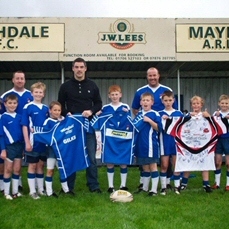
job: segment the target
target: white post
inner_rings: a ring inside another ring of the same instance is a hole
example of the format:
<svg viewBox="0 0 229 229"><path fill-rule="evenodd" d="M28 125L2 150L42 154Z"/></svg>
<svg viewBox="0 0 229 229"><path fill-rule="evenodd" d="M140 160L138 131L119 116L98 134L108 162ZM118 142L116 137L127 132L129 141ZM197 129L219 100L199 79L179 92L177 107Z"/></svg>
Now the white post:
<svg viewBox="0 0 229 229"><path fill-rule="evenodd" d="M179 111L181 107L180 104L181 100L180 102L180 72L178 68L177 73L177 86L178 94L177 92L178 96L178 109Z"/></svg>
<svg viewBox="0 0 229 229"><path fill-rule="evenodd" d="M64 67L63 62L60 62L61 68L61 84L63 84L65 80L64 73Z"/></svg>

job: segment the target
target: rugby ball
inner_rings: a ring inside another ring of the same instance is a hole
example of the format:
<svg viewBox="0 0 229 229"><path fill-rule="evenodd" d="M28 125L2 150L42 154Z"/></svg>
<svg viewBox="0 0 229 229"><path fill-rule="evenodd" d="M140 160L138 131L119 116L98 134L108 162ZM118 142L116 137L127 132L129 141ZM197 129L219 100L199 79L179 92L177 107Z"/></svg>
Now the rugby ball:
<svg viewBox="0 0 229 229"><path fill-rule="evenodd" d="M110 194L110 200L113 202L129 202L133 201L133 196L130 192L123 190L118 190L114 191L114 192Z"/></svg>

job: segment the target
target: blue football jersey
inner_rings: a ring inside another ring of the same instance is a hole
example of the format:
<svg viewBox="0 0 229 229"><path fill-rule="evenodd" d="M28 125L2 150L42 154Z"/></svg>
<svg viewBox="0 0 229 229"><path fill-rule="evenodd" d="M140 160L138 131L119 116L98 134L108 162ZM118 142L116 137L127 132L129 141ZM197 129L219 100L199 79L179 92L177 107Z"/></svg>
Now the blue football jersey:
<svg viewBox="0 0 229 229"><path fill-rule="evenodd" d="M22 126L27 126L29 131L31 127L35 132L40 131L42 130L44 121L49 117L49 107L43 104L35 104L34 102L30 102L24 106L22 116L22 120L21 122ZM33 151L36 152L44 152L46 151L46 147L45 144L38 142L34 141L33 137L33 133L30 132L29 135L31 144L33 147Z"/></svg>
<svg viewBox="0 0 229 229"><path fill-rule="evenodd" d="M12 144L18 142L24 142L24 139L22 131L21 120L22 116L21 115L14 112L15 113L12 113L4 112L1 117L1 124L0 122L1 127L0 127L3 132L4 144L7 145Z"/></svg>
<svg viewBox="0 0 229 229"><path fill-rule="evenodd" d="M102 113L108 113L106 114L110 113L114 113L116 111L123 111L128 110L127 113L128 111L130 116L130 110L129 105L124 103L120 102L118 106L115 106L111 104L112 103L103 106L102 109Z"/></svg>
<svg viewBox="0 0 229 229"><path fill-rule="evenodd" d="M160 84L159 85L157 88L153 88L148 85L146 85L138 89L135 94L132 104L132 108L134 109L138 109L141 107L140 103L140 99L142 94L148 92L152 94L153 94L154 98L154 103L152 107L153 110L158 111L163 110L164 108L164 106L161 100L161 95L166 91L172 91L172 89L164 85ZM177 108L177 103L175 102L173 106L176 110Z"/></svg>
<svg viewBox="0 0 229 229"><path fill-rule="evenodd" d="M162 130L160 133L160 151L162 156L176 155L176 143L174 137L164 132L166 131ZM158 112L162 118L163 115L166 115L170 117L183 117L183 113L181 111L173 109L172 111L168 111L164 110Z"/></svg>
<svg viewBox="0 0 229 229"><path fill-rule="evenodd" d="M121 106L120 108L115 111L113 110L107 113L104 112L98 116L94 116L91 122L90 122L93 128L101 131L102 149L102 163L109 163L113 164L122 165L120 164L128 165L132 164L133 160L133 151L135 139L134 134L134 127L131 118L130 113L122 110Z"/></svg>
<svg viewBox="0 0 229 229"><path fill-rule="evenodd" d="M161 118L158 112L151 110L147 112L140 111L133 121L134 125L137 128L136 135L135 156L141 158L153 158L158 159L160 155L159 144L159 132L162 128ZM144 116L148 117L156 123L157 123L158 127L158 131L154 130L151 125L143 120Z"/></svg>
<svg viewBox="0 0 229 229"><path fill-rule="evenodd" d="M21 114L22 114L24 105L31 102L32 100L33 102L33 97L30 91L26 89L24 91L20 92L18 92L13 89L10 90L4 93L1 97L2 102L4 102L5 99L8 95L13 94L17 96L18 98L18 105L15 111L16 113ZM0 111L1 114L5 112L6 110L3 103L2 105L1 103L2 109Z"/></svg>
<svg viewBox="0 0 229 229"><path fill-rule="evenodd" d="M56 156L57 161L61 180L64 180L73 173L77 171L85 169L89 166L89 161L87 152L86 147L86 134L89 128L89 120L81 115L74 115L70 116L66 116L64 120L57 123L50 131L42 132L34 132L34 139L35 141L44 143L52 147Z"/></svg>

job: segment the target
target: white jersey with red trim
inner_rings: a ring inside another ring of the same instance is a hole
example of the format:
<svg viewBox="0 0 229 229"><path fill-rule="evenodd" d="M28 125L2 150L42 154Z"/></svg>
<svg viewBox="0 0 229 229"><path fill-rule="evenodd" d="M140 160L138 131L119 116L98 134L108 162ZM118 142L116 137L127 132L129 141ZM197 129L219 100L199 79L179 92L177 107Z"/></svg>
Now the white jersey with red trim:
<svg viewBox="0 0 229 229"><path fill-rule="evenodd" d="M168 119L163 123L165 132L175 137L176 144L177 150L177 156L175 168L175 172L190 171L194 171L215 170L214 152L218 137L224 133L228 132L228 123L226 119L222 119L217 117L204 118L201 112L198 116L184 117L175 117Z"/></svg>

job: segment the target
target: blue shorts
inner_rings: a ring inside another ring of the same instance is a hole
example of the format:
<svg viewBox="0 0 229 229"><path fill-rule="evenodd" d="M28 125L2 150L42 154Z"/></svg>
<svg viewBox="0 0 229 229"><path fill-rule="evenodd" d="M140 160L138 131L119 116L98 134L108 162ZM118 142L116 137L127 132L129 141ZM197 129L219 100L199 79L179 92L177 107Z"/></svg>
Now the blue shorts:
<svg viewBox="0 0 229 229"><path fill-rule="evenodd" d="M165 146L161 147L161 156L169 156L176 155L176 146L175 145L171 145L167 144L169 145L163 145Z"/></svg>
<svg viewBox="0 0 229 229"><path fill-rule="evenodd" d="M6 145L7 157L9 159L12 161L15 159L22 159L23 155L23 152L25 145L24 143L17 142L12 144Z"/></svg>
<svg viewBox="0 0 229 229"><path fill-rule="evenodd" d="M155 163L157 164L159 161L159 159L157 158L151 158L149 157L145 158L137 157L136 159L136 163L139 165L147 165Z"/></svg>
<svg viewBox="0 0 229 229"><path fill-rule="evenodd" d="M229 155L229 138L219 138L217 143L216 146L215 154L219 154L223 155L221 154Z"/></svg>

